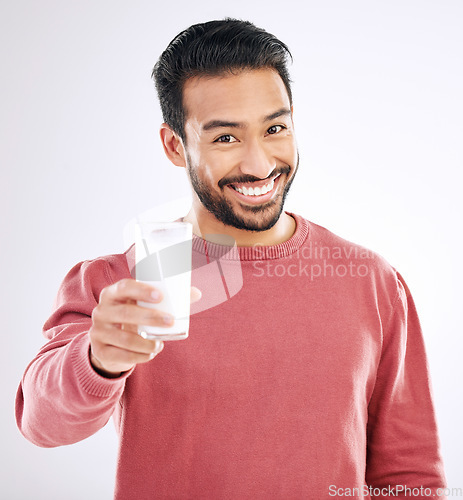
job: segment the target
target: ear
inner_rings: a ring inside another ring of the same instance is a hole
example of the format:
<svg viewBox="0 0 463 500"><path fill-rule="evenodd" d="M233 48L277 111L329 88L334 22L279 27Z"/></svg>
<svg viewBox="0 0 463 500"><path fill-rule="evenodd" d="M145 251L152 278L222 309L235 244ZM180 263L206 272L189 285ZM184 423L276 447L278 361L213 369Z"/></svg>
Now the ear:
<svg viewBox="0 0 463 500"><path fill-rule="evenodd" d="M161 140L165 153L168 158L174 165L182 167L186 167L185 156L185 152L182 140L166 123L162 123L160 130L160 134Z"/></svg>

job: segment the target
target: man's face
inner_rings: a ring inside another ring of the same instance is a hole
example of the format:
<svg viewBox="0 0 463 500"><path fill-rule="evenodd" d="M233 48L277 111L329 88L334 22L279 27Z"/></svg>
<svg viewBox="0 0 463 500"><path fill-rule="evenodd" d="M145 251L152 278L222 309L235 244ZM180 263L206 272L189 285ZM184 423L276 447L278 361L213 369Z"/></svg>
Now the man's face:
<svg viewBox="0 0 463 500"><path fill-rule="evenodd" d="M298 155L292 120L292 112L288 95L282 80L276 71L269 69L243 71L232 75L213 77L197 77L189 79L184 86L184 105L187 117L185 125L186 142L185 149L188 172L191 184L200 202L196 208L228 226L251 231L263 231L271 228L278 220L283 209L284 200L297 169Z"/></svg>

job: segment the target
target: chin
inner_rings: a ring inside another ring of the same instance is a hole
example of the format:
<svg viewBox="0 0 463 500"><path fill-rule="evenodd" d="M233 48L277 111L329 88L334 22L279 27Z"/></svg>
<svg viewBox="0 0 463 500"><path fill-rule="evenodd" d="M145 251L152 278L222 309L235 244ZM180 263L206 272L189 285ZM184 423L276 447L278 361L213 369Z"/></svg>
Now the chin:
<svg viewBox="0 0 463 500"><path fill-rule="evenodd" d="M225 213L218 214L214 214L221 222L228 226L234 227L234 228L251 232L262 232L271 229L278 221L283 211L284 203L281 201L273 200L264 206L254 206L240 207L240 213L230 207Z"/></svg>

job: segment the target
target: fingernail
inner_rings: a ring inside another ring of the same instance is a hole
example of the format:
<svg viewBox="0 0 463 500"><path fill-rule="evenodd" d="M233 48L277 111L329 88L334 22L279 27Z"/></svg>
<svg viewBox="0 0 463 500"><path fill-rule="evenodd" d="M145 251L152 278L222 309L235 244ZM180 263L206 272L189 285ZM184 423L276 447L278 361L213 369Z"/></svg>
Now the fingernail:
<svg viewBox="0 0 463 500"><path fill-rule="evenodd" d="M160 298L160 294L157 290L153 290L151 293L151 297L155 300L159 300Z"/></svg>

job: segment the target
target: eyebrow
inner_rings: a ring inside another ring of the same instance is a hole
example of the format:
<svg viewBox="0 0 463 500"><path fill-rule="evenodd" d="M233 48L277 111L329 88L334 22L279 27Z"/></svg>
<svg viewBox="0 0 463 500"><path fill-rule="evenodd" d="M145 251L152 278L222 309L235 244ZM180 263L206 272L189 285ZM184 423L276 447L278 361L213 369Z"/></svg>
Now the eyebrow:
<svg viewBox="0 0 463 500"><path fill-rule="evenodd" d="M245 128L245 124L241 122L234 122L214 119L209 121L202 127L203 131L208 131L219 128ZM291 110L288 108L282 108L277 111L263 118L263 123L273 120L281 116L291 115Z"/></svg>

